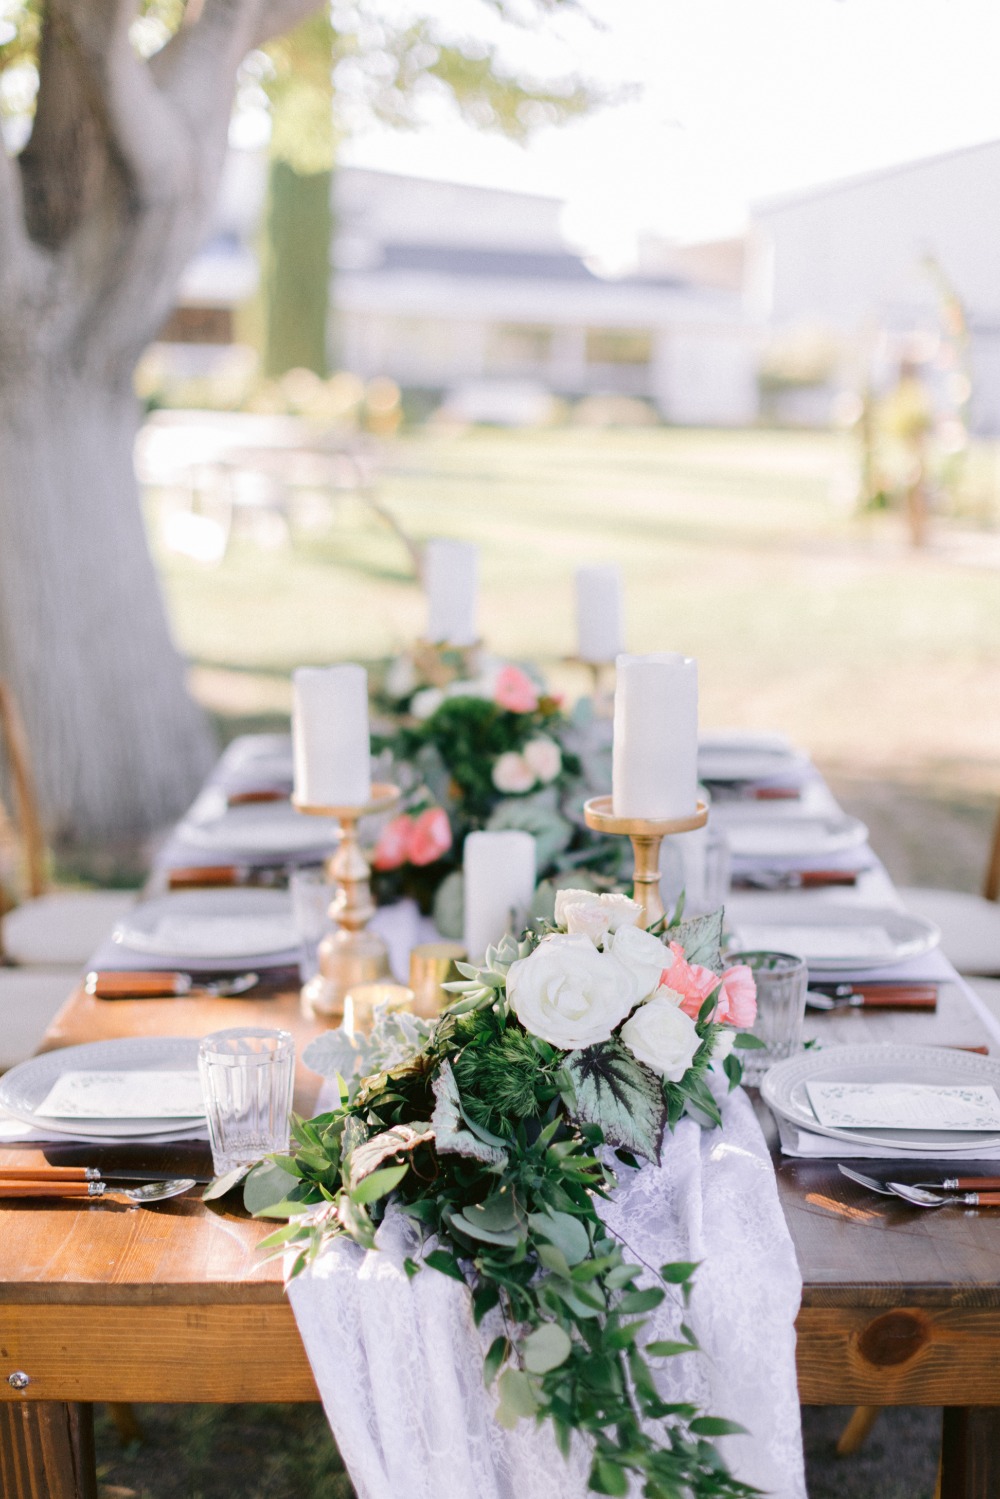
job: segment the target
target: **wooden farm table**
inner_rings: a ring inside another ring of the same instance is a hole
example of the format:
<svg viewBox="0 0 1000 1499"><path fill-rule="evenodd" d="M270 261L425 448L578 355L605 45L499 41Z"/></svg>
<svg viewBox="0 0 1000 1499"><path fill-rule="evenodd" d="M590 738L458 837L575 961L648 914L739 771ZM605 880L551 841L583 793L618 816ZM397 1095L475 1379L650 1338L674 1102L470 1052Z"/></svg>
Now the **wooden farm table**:
<svg viewBox="0 0 1000 1499"><path fill-rule="evenodd" d="M0 1206L0 1491L5 1499L95 1499L90 1417L91 1402L299 1402L319 1398L275 1262L261 1265L256 1246L272 1225L247 1219L233 1196L222 1204L202 1205L194 1195L144 1210L110 1203L23 1202ZM945 1405L943 1499L995 1499L1000 1490L1000 1211L916 1211L863 1191L840 1177L833 1163L776 1160L778 1187L804 1278L798 1357L800 1394L804 1404ZM240 1023L283 1024L303 1043L316 1029L299 1015L297 995L259 1001L182 1000L101 1003L76 992L53 1024L47 1046L130 1035L196 1035ZM970 1045L986 1040L981 1024L957 988L948 988L935 1015L821 1016L812 1027L832 1040L889 1039ZM46 1158L112 1165L129 1151L80 1146L45 1147ZM190 1147L145 1147L144 1165L192 1170ZM0 1166L42 1160L39 1146L3 1150ZM296 1107L310 1109L316 1087L303 1075ZM194 1149L200 1172L209 1171L207 1146Z"/></svg>

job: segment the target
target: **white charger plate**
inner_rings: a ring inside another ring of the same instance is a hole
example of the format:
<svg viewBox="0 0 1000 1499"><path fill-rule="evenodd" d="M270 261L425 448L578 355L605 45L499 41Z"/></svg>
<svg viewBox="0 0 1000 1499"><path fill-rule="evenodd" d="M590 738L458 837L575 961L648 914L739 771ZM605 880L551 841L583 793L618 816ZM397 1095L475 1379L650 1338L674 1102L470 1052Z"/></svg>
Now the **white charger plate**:
<svg viewBox="0 0 1000 1499"><path fill-rule="evenodd" d="M754 898L752 908L733 922L727 945L732 950L776 950L802 957L814 972L854 972L893 965L923 955L940 943L940 930L930 921L892 907L851 906L813 901L802 905L799 892L789 896ZM881 951L872 949L870 933L884 933L884 946ZM826 935L829 944L824 954L820 945Z"/></svg>
<svg viewBox="0 0 1000 1499"><path fill-rule="evenodd" d="M945 1086L979 1085L993 1086L1000 1097L1000 1059L930 1046L896 1044L829 1046L817 1051L807 1051L772 1066L761 1082L761 1096L775 1114L803 1130L856 1145L889 1147L919 1155L952 1154L959 1157L975 1158L977 1151L1000 1145L1000 1132L866 1129L846 1129L820 1125L811 1106L806 1089L807 1082L912 1083Z"/></svg>
<svg viewBox="0 0 1000 1499"><path fill-rule="evenodd" d="M763 738L757 742L742 742L722 738L700 742L698 752L698 777L705 781L726 783L777 780L795 781L803 778L811 766L808 757L786 744L766 742Z"/></svg>
<svg viewBox="0 0 1000 1499"><path fill-rule="evenodd" d="M336 843L340 835L339 825L333 820L299 813L287 802L244 804L231 808L220 816L202 821L191 820L181 823L175 831L178 841L192 846L242 854L265 854L278 855L328 849Z"/></svg>
<svg viewBox="0 0 1000 1499"><path fill-rule="evenodd" d="M110 1120L62 1119L36 1115L35 1110L44 1102L58 1077L65 1071L191 1071L197 1069L199 1038L155 1037L131 1037L63 1048L42 1054L17 1065L0 1077L0 1108L18 1120L47 1133L79 1135L96 1138L125 1139L164 1135L183 1137L204 1128L204 1116Z"/></svg>
<svg viewBox="0 0 1000 1499"><path fill-rule="evenodd" d="M247 888L224 888L172 892L141 903L132 909L114 929L112 940L137 952L174 959L249 960L297 949L300 943L289 895L282 891Z"/></svg>
<svg viewBox="0 0 1000 1499"><path fill-rule="evenodd" d="M768 860L775 858L809 860L821 859L864 845L868 839L868 828L859 819L839 813L798 815L788 812L777 813L761 807L749 809L726 807L723 815L717 821L734 858Z"/></svg>

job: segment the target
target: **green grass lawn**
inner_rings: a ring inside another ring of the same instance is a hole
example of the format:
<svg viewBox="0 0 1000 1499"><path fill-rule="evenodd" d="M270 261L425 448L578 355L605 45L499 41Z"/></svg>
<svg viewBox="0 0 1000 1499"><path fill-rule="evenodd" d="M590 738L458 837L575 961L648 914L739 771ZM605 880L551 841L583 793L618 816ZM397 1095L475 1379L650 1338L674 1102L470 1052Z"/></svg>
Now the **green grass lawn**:
<svg viewBox="0 0 1000 1499"><path fill-rule="evenodd" d="M444 533L474 540L482 546L482 631L497 653L538 658L556 683L574 693L586 685L582 674L559 663L573 649L572 578L578 563L616 561L626 575L629 648L683 650L699 658L703 724L783 729L808 747L821 764L875 777L941 777L985 791L999 786L995 707L1000 698L1000 535L940 518L928 551L912 553L897 515L858 517L838 498L850 484L850 439L839 434L669 430L436 433L425 428L387 447L378 495L414 538ZM209 569L176 555L160 555L178 639L195 664L195 689L214 710L231 719L287 711L289 670L298 663L381 657L411 640L422 626L421 599L399 540L357 502L347 498L320 530L295 526L290 544L265 550L249 528L238 532L223 565Z"/></svg>

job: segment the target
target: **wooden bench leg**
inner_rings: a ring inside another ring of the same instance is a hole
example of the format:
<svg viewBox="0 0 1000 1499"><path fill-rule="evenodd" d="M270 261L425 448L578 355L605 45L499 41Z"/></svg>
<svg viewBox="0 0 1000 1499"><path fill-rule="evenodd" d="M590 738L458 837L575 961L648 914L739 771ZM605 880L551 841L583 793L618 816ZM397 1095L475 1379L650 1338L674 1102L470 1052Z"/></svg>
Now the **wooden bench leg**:
<svg viewBox="0 0 1000 1499"><path fill-rule="evenodd" d="M0 1402L0 1492L4 1499L97 1499L92 1407L81 1403L27 1402Z"/></svg>
<svg viewBox="0 0 1000 1499"><path fill-rule="evenodd" d="M866 1405L856 1407L835 1446L838 1456L849 1456L858 1451L867 1438L883 1407Z"/></svg>
<svg viewBox="0 0 1000 1499"><path fill-rule="evenodd" d="M940 1488L940 1499L995 1499L1000 1492L1000 1407L944 1407Z"/></svg>

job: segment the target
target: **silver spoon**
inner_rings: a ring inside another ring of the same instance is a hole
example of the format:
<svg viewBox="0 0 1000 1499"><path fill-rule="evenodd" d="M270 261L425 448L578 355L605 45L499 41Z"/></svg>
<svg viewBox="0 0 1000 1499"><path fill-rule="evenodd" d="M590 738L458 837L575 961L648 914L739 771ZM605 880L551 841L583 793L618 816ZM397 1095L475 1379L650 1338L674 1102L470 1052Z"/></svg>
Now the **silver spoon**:
<svg viewBox="0 0 1000 1499"><path fill-rule="evenodd" d="M887 1183L894 1193L913 1205L924 1208L937 1208L945 1205L980 1206L1000 1206L1000 1192L966 1192L955 1195L942 1195L919 1188L897 1183Z"/></svg>
<svg viewBox="0 0 1000 1499"><path fill-rule="evenodd" d="M152 1181L133 1188L111 1187L115 1194L124 1196L134 1203L146 1205L153 1204L189 1191L198 1184L194 1178L180 1178L161 1181Z"/></svg>

